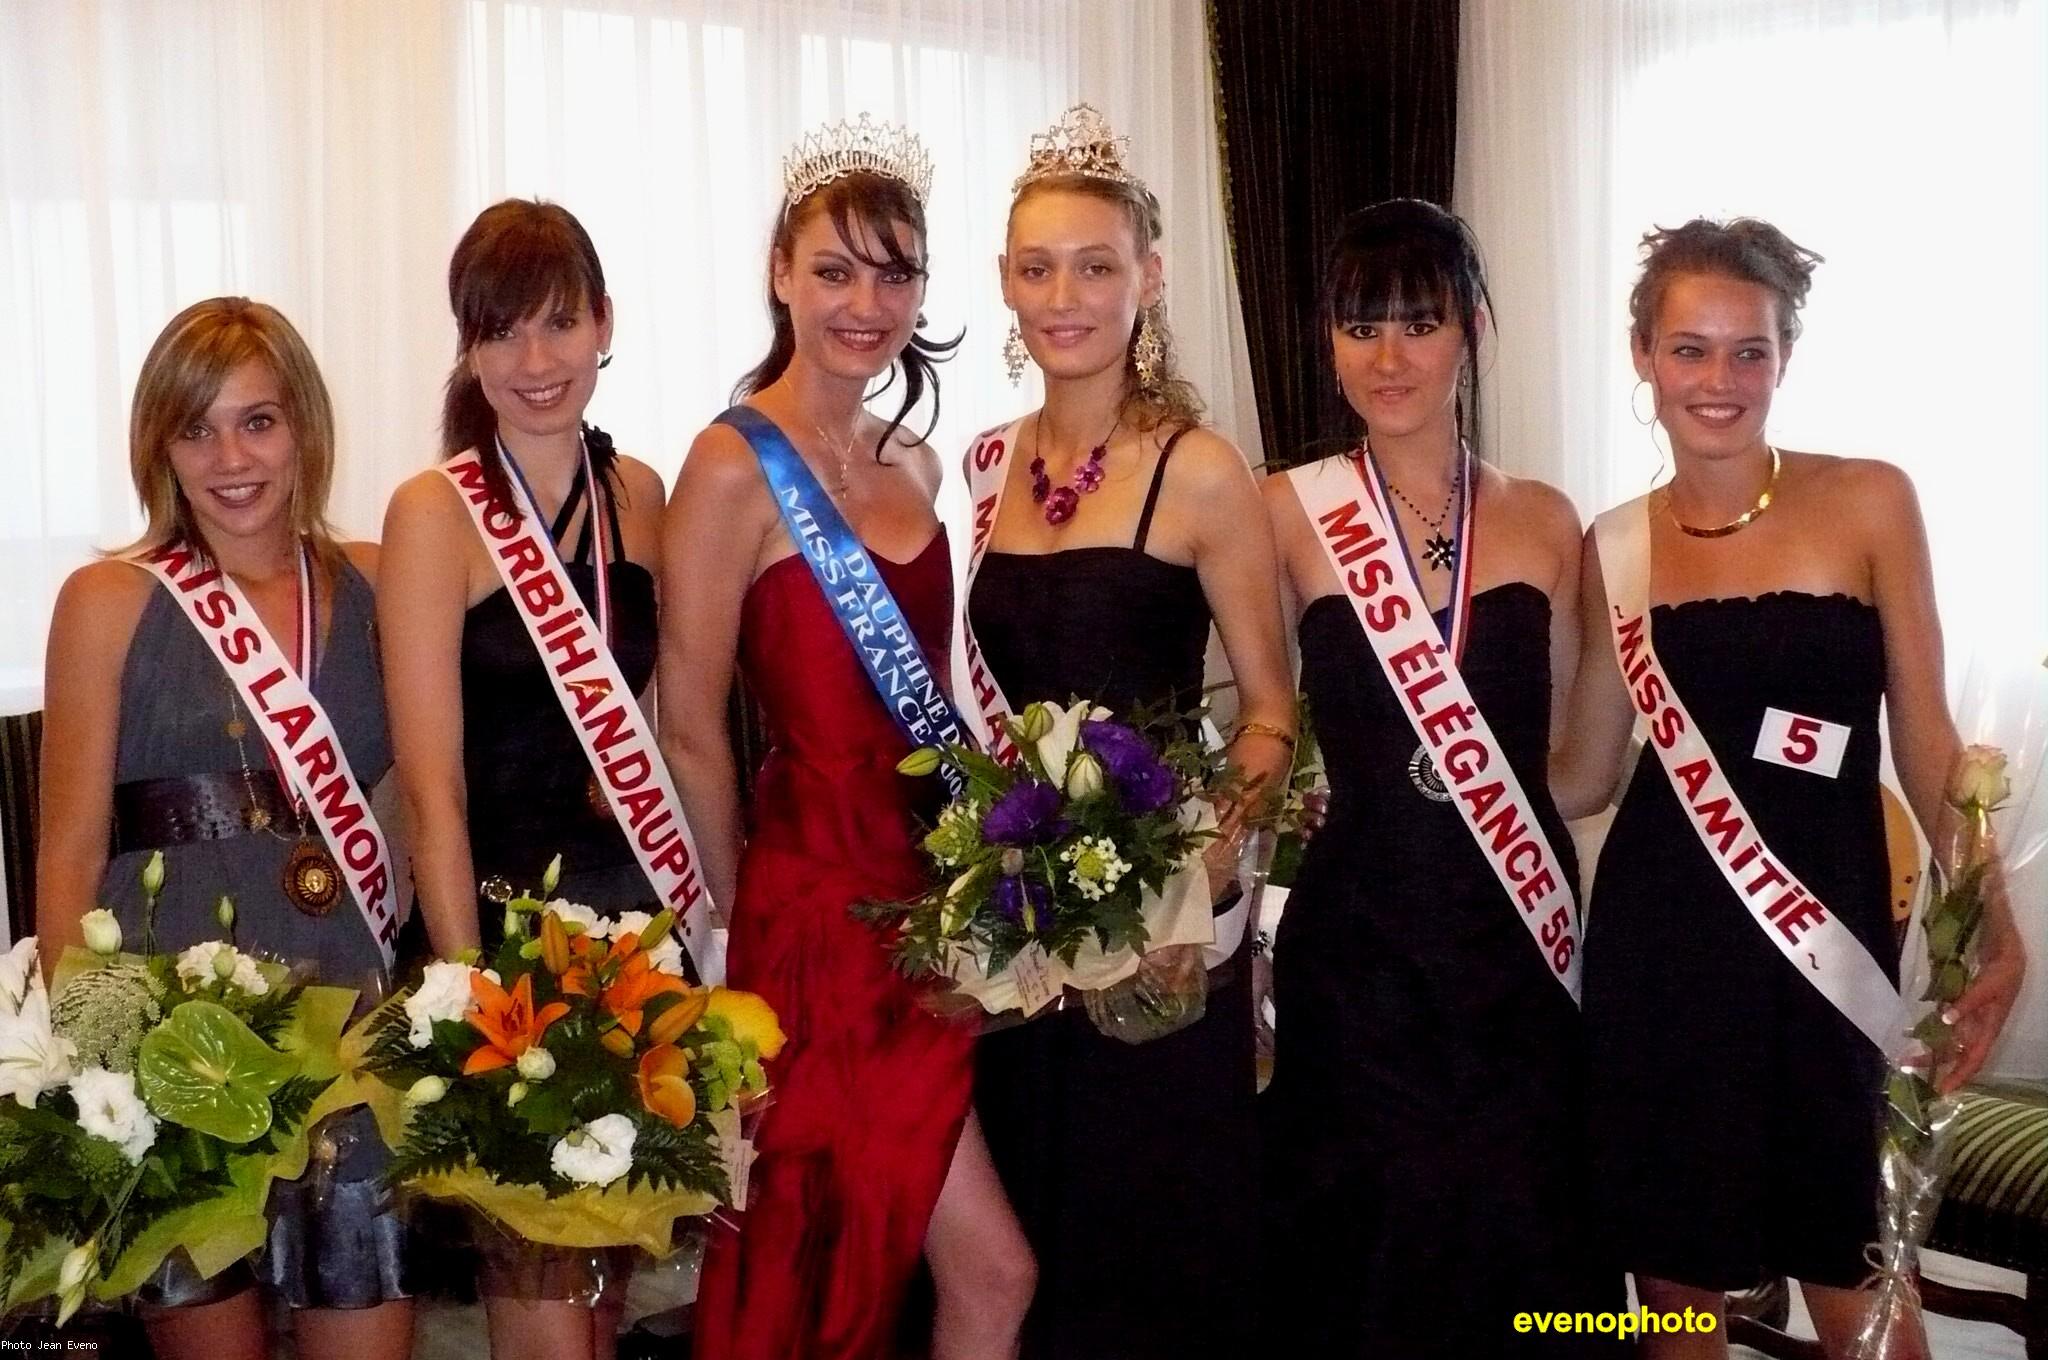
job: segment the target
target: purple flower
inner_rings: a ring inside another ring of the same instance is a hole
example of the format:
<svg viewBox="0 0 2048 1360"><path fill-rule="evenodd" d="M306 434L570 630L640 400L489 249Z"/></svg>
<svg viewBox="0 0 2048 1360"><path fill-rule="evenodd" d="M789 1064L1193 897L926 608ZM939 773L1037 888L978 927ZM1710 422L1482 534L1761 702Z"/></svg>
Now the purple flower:
<svg viewBox="0 0 2048 1360"><path fill-rule="evenodd" d="M1116 722L1091 720L1082 723L1080 744L1099 759L1125 810L1137 816L1167 807L1175 798L1176 781L1172 771L1160 759L1149 742L1132 728Z"/></svg>
<svg viewBox="0 0 2048 1360"><path fill-rule="evenodd" d="M1092 492L1098 489L1104 481L1105 474L1098 449L1096 455L1092 456L1077 469L1075 475L1075 484L1080 492Z"/></svg>
<svg viewBox="0 0 2048 1360"><path fill-rule="evenodd" d="M1044 514L1048 523L1057 525L1063 523L1072 517L1078 505L1078 495L1072 486L1060 486L1052 490L1046 500Z"/></svg>
<svg viewBox="0 0 2048 1360"><path fill-rule="evenodd" d="M1038 844L1055 838L1064 832L1067 824L1059 817L1061 792L1049 783L1033 780L1019 783L996 799L982 819L982 835L985 842L994 845L1023 846Z"/></svg>
<svg viewBox="0 0 2048 1360"><path fill-rule="evenodd" d="M1038 930L1045 924L1044 915L1050 908L1051 892L1045 884L1019 876L1003 876L996 881L994 892L994 902L999 912L1010 921L1031 930Z"/></svg>

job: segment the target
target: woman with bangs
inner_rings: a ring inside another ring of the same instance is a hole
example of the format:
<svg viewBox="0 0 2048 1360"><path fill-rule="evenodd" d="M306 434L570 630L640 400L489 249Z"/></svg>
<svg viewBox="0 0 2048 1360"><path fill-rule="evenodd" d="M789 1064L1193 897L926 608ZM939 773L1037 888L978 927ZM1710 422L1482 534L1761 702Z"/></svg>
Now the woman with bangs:
<svg viewBox="0 0 2048 1360"><path fill-rule="evenodd" d="M45 966L83 939L81 920L97 903L114 911L129 942L144 938L143 864L161 851L166 872L154 915L156 947L172 952L223 936L215 903L232 898L238 947L361 992L367 1009L390 981L377 927L346 890L314 817L279 776L249 706L205 632L143 560L184 545L225 574L330 719L350 771L367 797L392 765L372 624L377 545L337 541L325 515L335 456L335 422L327 391L304 340L274 308L227 296L189 306L160 333L138 374L130 423L131 476L149 522L140 542L72 574L57 599L48 646L36 919ZM180 1249L136 1293L153 1351L169 1360L255 1360L270 1353L263 1287L288 1305L298 1355L339 1360L405 1356L412 1342L406 1230L379 1178L390 1157L367 1110L334 1114L309 1135L334 1153L323 1167L271 1188L266 1249L207 1280Z"/></svg>
<svg viewBox="0 0 2048 1360"><path fill-rule="evenodd" d="M431 951L443 959L501 938L503 901L513 889L537 891L549 859L563 856L557 895L608 916L658 909L655 893L608 804L543 661L455 484L438 467L402 483L387 508L378 613L398 768L417 832L412 870ZM608 436L582 419L610 350L613 315L598 254L580 222L556 204L512 199L485 209L460 239L449 266L449 294L458 329L458 359L447 383L442 426L443 457L477 452L492 504L522 519L527 507L546 525L564 569L635 694L644 696L655 671L657 613L655 579L663 485L652 468L616 453ZM543 1250L493 1238L483 1243L481 1274L494 1356L608 1356L619 1324L629 1261L626 1254Z"/></svg>
<svg viewBox="0 0 2048 1360"><path fill-rule="evenodd" d="M1575 999L1576 868L1570 839L1545 786L1546 760L1578 649L1579 522L1561 491L1507 474L1477 458L1479 354L1491 307L1475 243L1461 220L1426 202L1396 199L1358 212L1346 221L1325 266L1321 304L1331 360L1361 429L1356 447L1264 483L1307 697L1332 785L1329 819L1309 846L1275 944L1276 1061L1266 1107L1270 1297L1276 1317L1319 1353L1457 1357L1580 1353L1593 1339L1517 1333L1517 1311L1621 1307L1619 1274L1593 1271L1582 1209L1580 1025ZM1515 774L1523 838L1497 868L1452 799L1493 812L1518 801L1490 782L1503 763ZM1323 537L1351 502L1376 511L1378 550L1361 558L1356 539ZM1417 630L1422 647L1386 664L1372 637L1398 618ZM1456 667L1470 698L1412 684Z"/></svg>
<svg viewBox="0 0 2048 1360"><path fill-rule="evenodd" d="M924 888L918 821L936 816L944 791L935 779L907 779L894 768L912 747L815 574L810 522L785 512L785 497L806 505L894 598L897 665L928 664L943 677L954 610L950 558L933 506L941 477L937 456L906 424L953 345L923 335L929 159L914 135L861 117L809 137L785 160L785 192L767 260L771 351L738 385L735 405L694 440L669 505L663 538L662 739L700 845L711 895L730 908L729 981L768 999L789 1034L760 1127L745 1214L714 1226L696 1309L696 1355L724 1360L865 1360L893 1355L905 1289L922 1253L929 1260L939 1300L931 1353L942 1360L997 1360L1014 1352L1033 1269L969 1112L974 1031L928 1012L918 989L893 971L885 938L849 914L860 901L902 899ZM727 708L736 678L762 708L771 740L742 813ZM904 394L888 420L867 412L865 401L883 375L885 391L900 374Z"/></svg>

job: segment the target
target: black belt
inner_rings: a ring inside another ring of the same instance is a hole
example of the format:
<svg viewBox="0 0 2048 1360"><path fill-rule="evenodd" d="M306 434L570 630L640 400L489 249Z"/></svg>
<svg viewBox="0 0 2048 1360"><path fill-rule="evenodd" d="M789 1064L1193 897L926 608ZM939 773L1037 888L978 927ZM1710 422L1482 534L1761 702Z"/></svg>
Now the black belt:
<svg viewBox="0 0 2048 1360"><path fill-rule="evenodd" d="M295 812L271 771L254 772L230 771L120 783L113 790L112 854L118 854L198 841L227 839L252 833L259 824L296 827Z"/></svg>

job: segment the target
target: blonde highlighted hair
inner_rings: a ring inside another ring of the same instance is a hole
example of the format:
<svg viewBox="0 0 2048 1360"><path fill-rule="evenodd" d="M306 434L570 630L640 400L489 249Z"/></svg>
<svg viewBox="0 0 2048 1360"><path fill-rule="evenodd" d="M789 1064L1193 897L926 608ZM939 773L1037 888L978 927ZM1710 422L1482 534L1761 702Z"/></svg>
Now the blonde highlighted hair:
<svg viewBox="0 0 2048 1360"><path fill-rule="evenodd" d="M129 425L130 477L148 520L143 537L122 553L183 541L206 548L190 505L178 484L170 456L171 445L210 408L232 371L250 361L263 362L277 380L284 417L293 439L296 461L291 507L292 528L328 558L335 552L333 530L325 518L335 455L335 424L330 396L309 348L291 323L273 307L241 297L217 297L193 304L176 315L157 337L143 363L135 385Z"/></svg>

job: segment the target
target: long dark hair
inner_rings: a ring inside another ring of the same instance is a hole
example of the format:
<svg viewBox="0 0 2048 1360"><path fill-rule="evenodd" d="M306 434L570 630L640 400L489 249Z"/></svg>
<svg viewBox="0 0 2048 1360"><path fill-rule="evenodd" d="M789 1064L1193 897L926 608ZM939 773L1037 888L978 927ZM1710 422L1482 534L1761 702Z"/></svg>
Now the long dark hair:
<svg viewBox="0 0 2048 1360"><path fill-rule="evenodd" d="M1326 331L1358 323L1388 320L1455 319L1463 329L1466 353L1455 396L1459 436L1478 446L1481 426L1478 309L1493 310L1476 241L1465 221L1431 202L1406 198L1382 201L1347 217L1327 257L1321 288L1320 311Z"/></svg>
<svg viewBox="0 0 2048 1360"><path fill-rule="evenodd" d="M456 360L445 387L441 435L443 458L474 448L485 454L482 460L484 480L496 502L516 516L522 513L500 460L492 456L498 432L496 415L467 359L474 346L498 330L553 305L573 309L587 302L600 322L607 307L603 269L592 240L578 220L561 205L538 200L508 199L483 210L463 235L451 258L448 277L449 301L459 330ZM590 440L595 473L609 480L612 473L609 440Z"/></svg>
<svg viewBox="0 0 2048 1360"><path fill-rule="evenodd" d="M791 260L796 233L818 213L828 213L839 238L851 255L873 268L902 270L923 278L927 272L924 262L913 256L897 234L898 224L908 225L921 245L926 239L926 221L922 205L904 182L872 172L856 172L834 180L794 203L785 204L771 237L766 297L773 333L768 355L736 383L731 399L736 403L767 388L784 374L795 352L795 334L790 309L774 294L775 257ZM936 365L951 357L962 337L939 341L923 334L924 319L921 314L911 339L895 361L877 396L893 387L900 371L904 382L904 396L894 416L875 445L875 458L881 462L884 449L929 388L932 395L931 417L922 437L928 437L938 420L940 403ZM883 246L880 257L865 253L854 238L855 219Z"/></svg>

